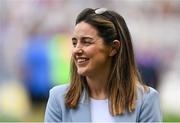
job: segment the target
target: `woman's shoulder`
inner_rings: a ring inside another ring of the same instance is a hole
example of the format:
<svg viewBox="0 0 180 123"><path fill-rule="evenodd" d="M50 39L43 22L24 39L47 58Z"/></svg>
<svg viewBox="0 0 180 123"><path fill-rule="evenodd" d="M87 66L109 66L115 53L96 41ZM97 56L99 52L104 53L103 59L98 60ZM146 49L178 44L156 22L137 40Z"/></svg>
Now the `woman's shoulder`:
<svg viewBox="0 0 180 123"><path fill-rule="evenodd" d="M147 86L139 85L137 91L139 100L140 99L146 99L159 98L159 92L155 89L151 87Z"/></svg>
<svg viewBox="0 0 180 123"><path fill-rule="evenodd" d="M66 93L69 86L69 84L65 84L61 85L55 86L51 89L50 90L50 94L53 95L64 95Z"/></svg>
<svg viewBox="0 0 180 123"><path fill-rule="evenodd" d="M148 89L149 90L145 91L144 96L144 102L152 102L150 101L154 102L158 101L159 103L160 98L159 100L160 96L159 98L159 92L153 88L152 87L148 87Z"/></svg>
<svg viewBox="0 0 180 123"><path fill-rule="evenodd" d="M46 108L45 119L46 122L55 122L59 121L58 122L62 120L62 111L65 110L65 106L66 107L64 102L65 100L64 96L68 88L68 85L59 85L54 87L50 90L49 97Z"/></svg>
<svg viewBox="0 0 180 123"><path fill-rule="evenodd" d="M148 89L149 90L145 91L145 94L148 95L159 95L159 92L155 89L151 87L147 87Z"/></svg>
<svg viewBox="0 0 180 123"><path fill-rule="evenodd" d="M150 122L148 121L156 122L160 122L162 119L160 105L160 101L159 92L155 89L151 87L145 86L140 86L142 87L138 87L138 101L137 106L138 104L137 109L139 110L137 110L139 114L138 117L139 115L139 121L144 122Z"/></svg>

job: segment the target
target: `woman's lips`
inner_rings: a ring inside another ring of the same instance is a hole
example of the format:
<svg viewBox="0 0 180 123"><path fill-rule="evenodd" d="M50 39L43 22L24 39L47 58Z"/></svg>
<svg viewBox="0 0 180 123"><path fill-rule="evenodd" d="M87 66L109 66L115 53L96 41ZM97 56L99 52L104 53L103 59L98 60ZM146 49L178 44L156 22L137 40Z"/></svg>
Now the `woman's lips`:
<svg viewBox="0 0 180 123"><path fill-rule="evenodd" d="M76 61L78 65L82 65L88 62L90 60L88 58L84 58L80 57L82 58L77 58Z"/></svg>

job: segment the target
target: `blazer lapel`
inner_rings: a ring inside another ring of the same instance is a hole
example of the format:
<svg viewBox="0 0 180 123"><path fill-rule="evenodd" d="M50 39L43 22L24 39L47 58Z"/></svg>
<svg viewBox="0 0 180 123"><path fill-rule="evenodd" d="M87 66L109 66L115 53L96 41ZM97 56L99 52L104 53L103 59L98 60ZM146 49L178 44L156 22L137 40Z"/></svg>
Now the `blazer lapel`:
<svg viewBox="0 0 180 123"><path fill-rule="evenodd" d="M77 107L78 108L72 109L70 110L71 114L72 122L91 122L91 118L90 107L88 94L84 88L84 91L83 91L79 101L79 103Z"/></svg>
<svg viewBox="0 0 180 123"><path fill-rule="evenodd" d="M78 109L73 109L71 110L71 114L72 122L91 122L91 116L90 111L89 104L79 104L77 108Z"/></svg>

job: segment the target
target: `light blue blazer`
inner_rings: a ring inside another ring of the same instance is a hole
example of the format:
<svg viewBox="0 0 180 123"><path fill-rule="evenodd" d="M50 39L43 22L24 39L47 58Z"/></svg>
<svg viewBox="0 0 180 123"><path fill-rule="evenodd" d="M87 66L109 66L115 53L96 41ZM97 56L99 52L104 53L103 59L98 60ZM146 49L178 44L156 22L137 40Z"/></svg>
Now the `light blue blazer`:
<svg viewBox="0 0 180 123"><path fill-rule="evenodd" d="M65 106L65 103L64 96L67 90L68 85L62 85L54 87L50 90L50 94L45 113L45 119L44 117L45 122L91 122L90 104L89 101L88 95L86 91L83 91L82 95L81 95L79 103L77 108L76 109L72 109ZM136 108L134 112L130 113L126 111L126 113L122 115L114 116L114 121L117 122L161 122L162 120L160 108L159 96L158 92L154 89L150 87L149 91L145 93L143 87L139 86L137 90L138 94L138 97L136 103Z"/></svg>

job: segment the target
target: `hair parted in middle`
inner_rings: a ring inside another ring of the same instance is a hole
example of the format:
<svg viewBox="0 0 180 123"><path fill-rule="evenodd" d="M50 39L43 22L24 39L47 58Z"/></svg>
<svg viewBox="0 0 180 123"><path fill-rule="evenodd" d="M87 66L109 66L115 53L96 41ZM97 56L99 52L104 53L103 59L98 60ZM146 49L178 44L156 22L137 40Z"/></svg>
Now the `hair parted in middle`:
<svg viewBox="0 0 180 123"><path fill-rule="evenodd" d="M130 112L132 112L135 110L137 94L137 84L141 83L142 81L137 68L135 61L133 47L131 38L130 33L127 26L125 21L122 16L117 13L116 12L104 9L95 9L87 8L82 11L78 16L76 20L76 25L80 23L80 22L84 22L89 24L94 27L97 31L99 36L104 40L105 45L112 45L114 40L118 40L120 43L120 47L118 50L117 54L114 55L112 59L110 74L109 74L106 86L106 90L108 95L110 111L113 116L123 114L126 110ZM75 108L78 104L79 99L84 88L88 90L87 82L85 76L82 76L77 73L77 68L73 60L71 60L71 76L70 81L71 81L69 89L67 93L66 94L66 105L71 108Z"/></svg>

